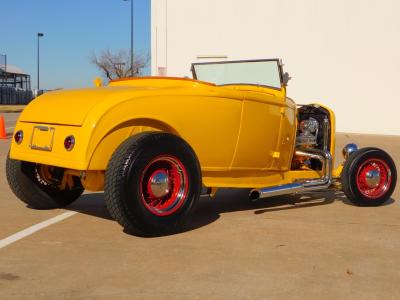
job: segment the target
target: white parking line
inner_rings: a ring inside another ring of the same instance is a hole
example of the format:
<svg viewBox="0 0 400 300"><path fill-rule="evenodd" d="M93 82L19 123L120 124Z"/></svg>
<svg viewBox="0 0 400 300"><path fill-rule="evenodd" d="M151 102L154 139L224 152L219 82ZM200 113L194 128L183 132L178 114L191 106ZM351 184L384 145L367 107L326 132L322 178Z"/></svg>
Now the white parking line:
<svg viewBox="0 0 400 300"><path fill-rule="evenodd" d="M34 225L10 236L1 240L0 241L0 249L5 247L36 232L42 229L59 222L68 218L78 213L74 211L69 211L57 216L49 219L45 221Z"/></svg>

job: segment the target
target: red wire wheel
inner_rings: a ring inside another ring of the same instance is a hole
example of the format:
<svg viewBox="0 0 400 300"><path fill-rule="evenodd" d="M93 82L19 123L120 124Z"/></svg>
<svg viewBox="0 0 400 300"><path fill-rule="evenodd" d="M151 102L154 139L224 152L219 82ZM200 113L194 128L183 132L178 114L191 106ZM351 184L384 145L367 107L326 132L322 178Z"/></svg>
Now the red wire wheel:
<svg viewBox="0 0 400 300"><path fill-rule="evenodd" d="M357 186L360 192L366 197L372 199L376 199L384 195L390 186L392 180L391 171L389 167L386 162L381 159L372 158L367 160L359 166L357 174Z"/></svg>
<svg viewBox="0 0 400 300"><path fill-rule="evenodd" d="M397 173L395 164L389 154L382 150L377 148L364 148L352 153L345 162L341 178L342 188L348 199L355 204L361 206L379 206L389 200L395 188L397 179Z"/></svg>
<svg viewBox="0 0 400 300"><path fill-rule="evenodd" d="M186 141L175 135L162 132L143 132L129 138L116 149L110 161L105 174L105 202L110 215L129 232L153 236L175 233L183 229L185 221L189 219L201 194L202 182L200 165L194 151Z"/></svg>
<svg viewBox="0 0 400 300"><path fill-rule="evenodd" d="M189 180L187 172L182 162L176 157L168 155L160 155L152 160L145 168L142 173L140 183L140 189L141 199L145 207L152 213L158 216L164 216L171 215L179 209L185 201L188 192Z"/></svg>

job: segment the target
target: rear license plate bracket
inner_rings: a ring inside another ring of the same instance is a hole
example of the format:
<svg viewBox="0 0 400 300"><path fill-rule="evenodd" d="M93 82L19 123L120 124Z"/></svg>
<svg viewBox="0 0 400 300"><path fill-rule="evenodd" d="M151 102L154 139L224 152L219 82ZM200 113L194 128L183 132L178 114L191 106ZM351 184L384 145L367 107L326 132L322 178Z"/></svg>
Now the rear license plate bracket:
<svg viewBox="0 0 400 300"><path fill-rule="evenodd" d="M31 149L36 150L48 151L52 151L54 137L55 129L56 128L44 126L34 126L31 138L30 147Z"/></svg>

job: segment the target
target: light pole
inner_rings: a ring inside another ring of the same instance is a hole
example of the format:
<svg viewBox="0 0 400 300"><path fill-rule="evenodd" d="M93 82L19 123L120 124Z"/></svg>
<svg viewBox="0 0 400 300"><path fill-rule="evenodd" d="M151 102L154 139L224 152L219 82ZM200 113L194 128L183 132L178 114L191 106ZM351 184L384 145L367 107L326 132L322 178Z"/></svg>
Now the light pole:
<svg viewBox="0 0 400 300"><path fill-rule="evenodd" d="M133 63L133 0L122 0L125 1L130 1L131 3L131 46L130 50L131 62L131 74L132 78L134 76Z"/></svg>
<svg viewBox="0 0 400 300"><path fill-rule="evenodd" d="M40 71L39 67L40 53L39 43L40 37L42 37L45 35L42 33L38 32L37 35L37 90L39 93L40 87Z"/></svg>

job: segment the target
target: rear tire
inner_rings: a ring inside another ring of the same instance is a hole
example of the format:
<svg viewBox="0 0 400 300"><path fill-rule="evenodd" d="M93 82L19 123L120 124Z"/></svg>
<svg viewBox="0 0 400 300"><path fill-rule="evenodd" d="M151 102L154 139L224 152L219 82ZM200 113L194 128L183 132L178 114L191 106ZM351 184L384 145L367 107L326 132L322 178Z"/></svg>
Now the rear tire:
<svg viewBox="0 0 400 300"><path fill-rule="evenodd" d="M131 137L119 146L112 156L105 174L105 199L106 205L112 217L128 231L138 231L145 234L165 234L177 232L192 211L201 193L201 176L200 167L195 153L185 141L175 135L158 132L146 132Z"/></svg>
<svg viewBox="0 0 400 300"><path fill-rule="evenodd" d="M391 157L383 150L376 148L364 148L355 152L349 157L345 163L341 178L342 186L343 191L351 202L360 206L379 206L389 200L395 188L397 179L397 173L395 165Z"/></svg>
<svg viewBox="0 0 400 300"><path fill-rule="evenodd" d="M74 187L71 189L67 187L63 190L58 189L57 186L46 183L46 181L39 176L38 168L41 166L37 164L10 159L7 155L6 168L6 175L8 183L11 189L16 196L30 207L36 209L46 209L61 208L70 204L78 198L83 193L84 189L81 184L79 178L73 176Z"/></svg>

